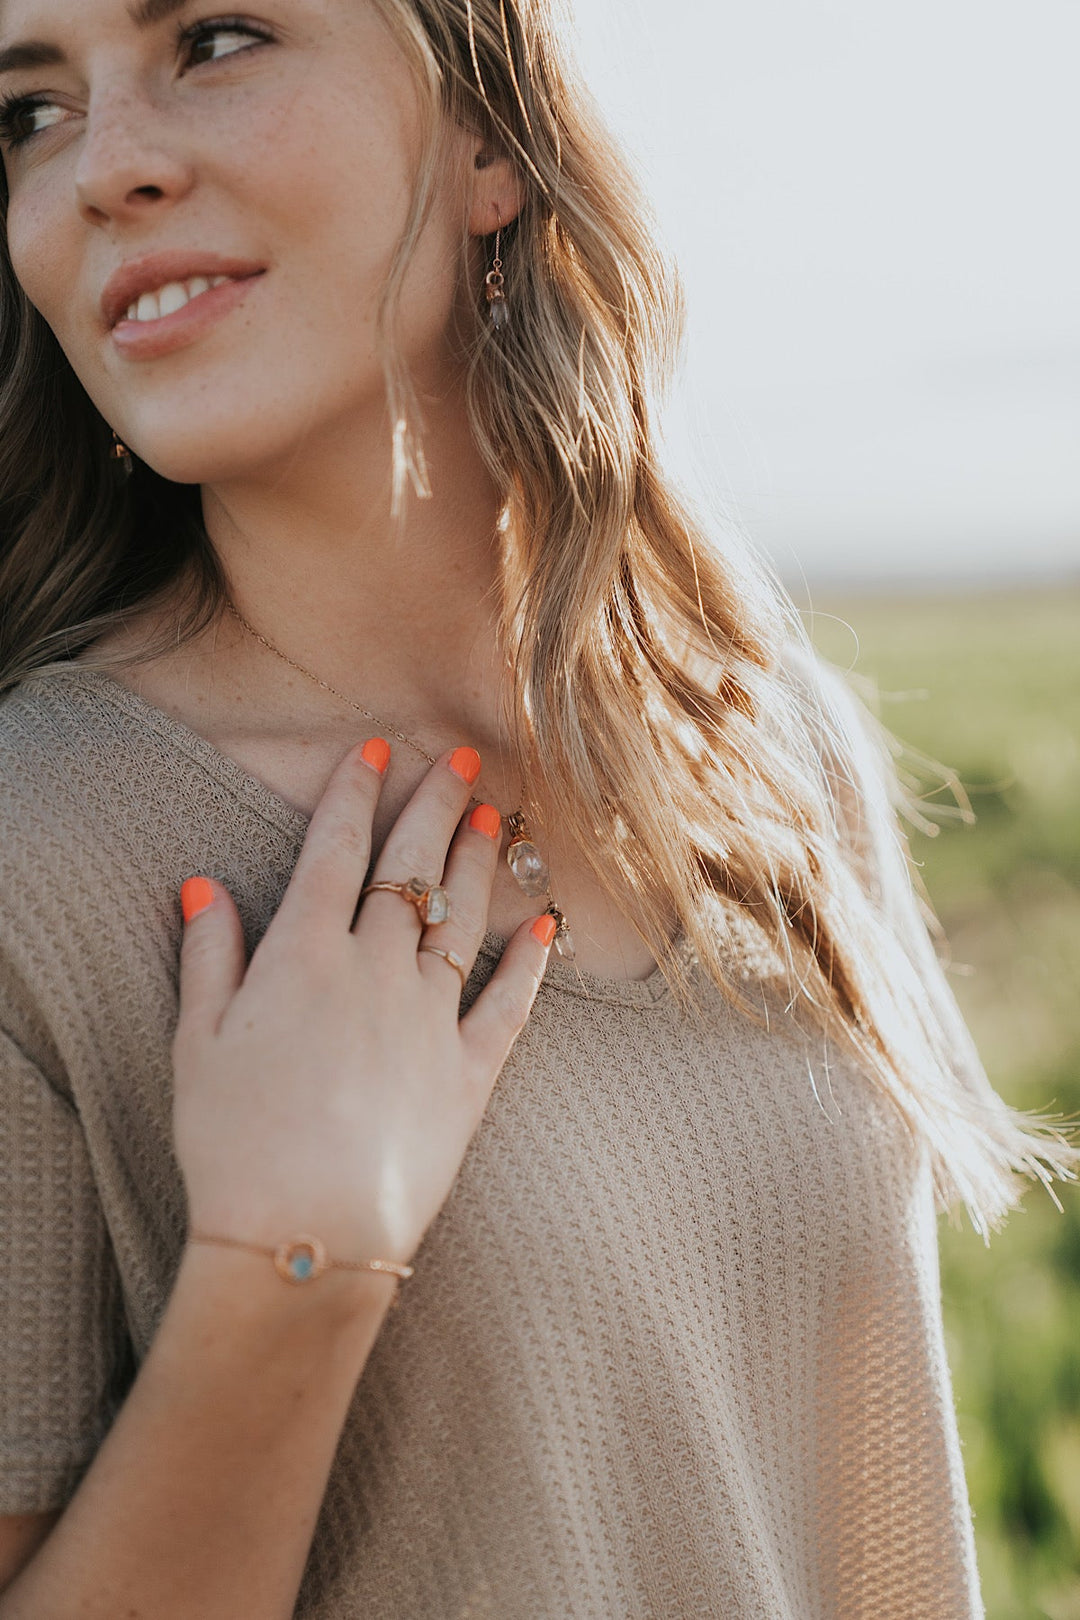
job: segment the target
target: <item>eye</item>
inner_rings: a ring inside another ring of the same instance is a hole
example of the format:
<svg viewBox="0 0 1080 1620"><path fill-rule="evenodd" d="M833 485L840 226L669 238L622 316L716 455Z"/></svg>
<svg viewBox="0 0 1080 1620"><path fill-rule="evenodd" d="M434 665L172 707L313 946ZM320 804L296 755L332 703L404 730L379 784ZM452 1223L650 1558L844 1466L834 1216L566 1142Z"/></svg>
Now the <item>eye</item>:
<svg viewBox="0 0 1080 1620"><path fill-rule="evenodd" d="M273 41L269 31L243 18L226 17L202 21L180 31L180 43L189 65L208 64L232 57ZM0 141L12 150L29 142L36 136L74 116L70 111L43 97L9 95L0 99Z"/></svg>
<svg viewBox="0 0 1080 1620"><path fill-rule="evenodd" d="M255 45L268 43L270 38L267 32L240 18L231 17L204 21L182 30L181 41L187 48L187 60L193 65L209 63L242 53Z"/></svg>
<svg viewBox="0 0 1080 1620"><path fill-rule="evenodd" d="M43 97L7 96L0 100L0 139L10 148L14 149L30 140L36 135L63 122L70 114L67 110Z"/></svg>

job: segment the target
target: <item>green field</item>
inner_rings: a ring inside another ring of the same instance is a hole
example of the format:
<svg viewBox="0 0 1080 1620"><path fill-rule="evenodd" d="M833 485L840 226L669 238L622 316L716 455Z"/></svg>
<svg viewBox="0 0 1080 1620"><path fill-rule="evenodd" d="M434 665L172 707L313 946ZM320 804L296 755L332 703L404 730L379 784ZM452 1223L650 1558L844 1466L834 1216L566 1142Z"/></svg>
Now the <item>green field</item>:
<svg viewBox="0 0 1080 1620"><path fill-rule="evenodd" d="M960 971L951 980L997 1090L1017 1107L1080 1115L1080 586L1000 594L816 600L805 621L824 655L878 684L880 716L905 745L955 769L968 792L976 823L946 818L935 838L915 834L911 842ZM940 1228L946 1329L989 1620L1080 1620L1080 1187L1060 1186L1063 1215L1037 1185L986 1248L970 1229Z"/></svg>

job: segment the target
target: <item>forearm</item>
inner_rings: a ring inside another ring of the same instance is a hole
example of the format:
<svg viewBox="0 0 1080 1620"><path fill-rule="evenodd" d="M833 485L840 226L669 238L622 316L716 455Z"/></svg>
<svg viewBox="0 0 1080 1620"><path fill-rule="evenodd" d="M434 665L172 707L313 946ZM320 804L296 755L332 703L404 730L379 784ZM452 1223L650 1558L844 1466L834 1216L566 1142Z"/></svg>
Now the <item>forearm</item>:
<svg viewBox="0 0 1080 1620"><path fill-rule="evenodd" d="M334 1454L351 1398L394 1294L390 1278L332 1272L298 1289L278 1279L270 1262L242 1252L198 1247L187 1249L164 1318L126 1402L68 1507L45 1542L0 1600L0 1620L113 1620L120 1614L138 1620L290 1620Z"/></svg>

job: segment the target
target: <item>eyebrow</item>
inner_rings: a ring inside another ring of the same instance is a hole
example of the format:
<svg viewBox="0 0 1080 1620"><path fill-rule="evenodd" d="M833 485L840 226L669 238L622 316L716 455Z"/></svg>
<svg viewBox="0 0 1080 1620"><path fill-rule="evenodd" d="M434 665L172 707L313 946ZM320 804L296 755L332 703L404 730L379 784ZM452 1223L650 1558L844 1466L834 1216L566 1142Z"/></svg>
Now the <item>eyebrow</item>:
<svg viewBox="0 0 1080 1620"><path fill-rule="evenodd" d="M38 41L24 41L0 49L0 74L49 66L63 65L66 60L63 50L55 45ZM128 8L128 14L135 28L141 31L149 29L167 20L185 7L190 0L138 0L137 4Z"/></svg>

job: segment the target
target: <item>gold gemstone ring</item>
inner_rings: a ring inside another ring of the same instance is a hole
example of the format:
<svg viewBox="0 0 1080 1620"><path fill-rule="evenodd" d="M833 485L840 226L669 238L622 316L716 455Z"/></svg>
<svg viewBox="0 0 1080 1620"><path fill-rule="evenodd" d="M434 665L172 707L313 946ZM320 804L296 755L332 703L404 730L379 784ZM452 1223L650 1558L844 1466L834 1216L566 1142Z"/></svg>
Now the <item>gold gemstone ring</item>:
<svg viewBox="0 0 1080 1620"><path fill-rule="evenodd" d="M418 949L420 953L432 954L442 959L452 967L460 978L463 992L466 987L468 972L466 965L459 955L455 952L432 946L421 945Z"/></svg>
<svg viewBox="0 0 1080 1620"><path fill-rule="evenodd" d="M382 891L398 894L413 906L425 926L438 926L447 921L451 913L450 897L446 889L438 885L430 885L421 879L414 877L403 883L382 881L369 884L361 891L360 900L372 893Z"/></svg>

